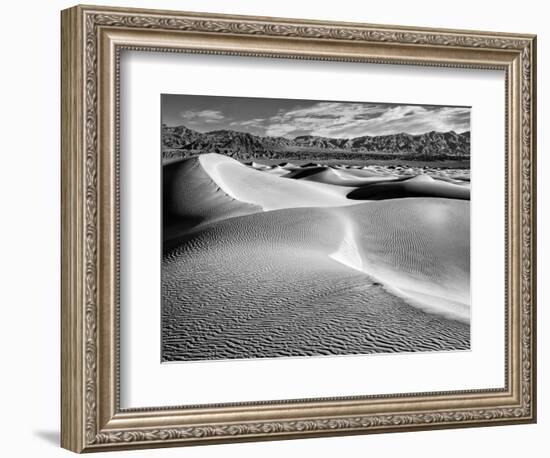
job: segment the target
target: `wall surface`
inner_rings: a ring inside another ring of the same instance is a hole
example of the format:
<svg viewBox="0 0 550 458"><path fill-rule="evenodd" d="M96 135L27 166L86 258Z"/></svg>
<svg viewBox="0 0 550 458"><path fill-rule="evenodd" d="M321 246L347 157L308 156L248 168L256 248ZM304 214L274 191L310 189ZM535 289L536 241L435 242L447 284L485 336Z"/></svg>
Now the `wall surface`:
<svg viewBox="0 0 550 458"><path fill-rule="evenodd" d="M3 313L0 323L2 370L0 397L0 420L3 433L2 456L69 456L69 452L59 449L59 165L59 10L73 5L70 1L51 0L4 3L2 10L3 20L0 28L2 53L1 91L0 188L2 222L0 226L0 303ZM543 252L550 242L542 236L548 229L549 210L543 208L550 188L543 178L550 170L550 161L545 153L548 143L543 127L549 123L550 96L544 83L550 77L548 53L545 47L550 38L544 1L526 0L521 2L504 0L485 2L466 0L460 2L412 1L357 2L353 0L313 1L280 0L272 2L207 0L157 1L116 0L117 6L127 6L377 23L535 33L538 37L539 207L539 424L533 425L484 428L277 442L227 445L151 451L121 452L125 456L251 457L264 456L338 456L477 457L487 452L497 457L543 456L550 429L548 387L548 355L550 315L544 306L547 298L548 258ZM97 4L111 3L97 0Z"/></svg>

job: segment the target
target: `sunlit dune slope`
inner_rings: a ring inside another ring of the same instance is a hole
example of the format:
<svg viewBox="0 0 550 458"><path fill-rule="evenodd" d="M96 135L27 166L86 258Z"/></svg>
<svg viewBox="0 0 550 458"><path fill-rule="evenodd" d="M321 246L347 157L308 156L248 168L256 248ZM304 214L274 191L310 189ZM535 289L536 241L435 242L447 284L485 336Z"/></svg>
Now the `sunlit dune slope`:
<svg viewBox="0 0 550 458"><path fill-rule="evenodd" d="M352 205L356 203L345 197L353 188L313 182L283 179L282 177L248 167L233 159L217 154L204 154L199 157L199 161L205 171L217 185L230 196L239 201L259 206L265 211L286 208L309 207L325 207L345 205Z"/></svg>
<svg viewBox="0 0 550 458"><path fill-rule="evenodd" d="M200 359L213 354L217 358L260 357L465 349L469 348L468 299L463 292L469 281L467 225L460 222L468 202L437 199L417 199L421 212L409 206L411 199L397 199L392 201L363 203L352 207L294 208L264 212L223 220L187 235L177 247L166 253L163 263L163 353L168 360Z"/></svg>

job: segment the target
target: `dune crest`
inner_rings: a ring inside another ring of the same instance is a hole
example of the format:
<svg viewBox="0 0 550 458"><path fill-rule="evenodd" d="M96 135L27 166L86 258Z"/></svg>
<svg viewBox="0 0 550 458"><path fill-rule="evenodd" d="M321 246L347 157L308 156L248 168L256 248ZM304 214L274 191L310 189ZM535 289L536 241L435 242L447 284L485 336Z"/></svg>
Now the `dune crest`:
<svg viewBox="0 0 550 458"><path fill-rule="evenodd" d="M211 153L199 156L200 163L205 171L220 188L231 197L240 201L259 206L265 211L289 208L314 207L327 207L347 205L353 205L358 203L348 199L346 195L354 189L345 187L321 183L283 179L279 176L248 167L233 159L219 154Z"/></svg>
<svg viewBox="0 0 550 458"><path fill-rule="evenodd" d="M174 240L199 227L233 217L260 212L262 208L233 199L220 189L202 167L198 158L191 158L181 161L175 161L163 166L163 238L165 247L171 246Z"/></svg>
<svg viewBox="0 0 550 458"><path fill-rule="evenodd" d="M430 313L435 313L464 322L469 322L470 317L469 276L469 205L458 200L434 199L416 199L412 200L396 199L386 202L366 204L355 208L353 213L345 209L338 211L342 225L342 240L337 250L329 254L330 258L361 272L385 286L388 291L402 298L408 303Z"/></svg>

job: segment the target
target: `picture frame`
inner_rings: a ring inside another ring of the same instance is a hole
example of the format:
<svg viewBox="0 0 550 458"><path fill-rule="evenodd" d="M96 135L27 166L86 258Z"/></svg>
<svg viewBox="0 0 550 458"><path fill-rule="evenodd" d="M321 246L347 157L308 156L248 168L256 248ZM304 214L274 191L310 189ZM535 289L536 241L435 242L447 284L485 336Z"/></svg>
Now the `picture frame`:
<svg viewBox="0 0 550 458"><path fill-rule="evenodd" d="M76 6L61 12L62 99L61 104L62 287L61 292L61 446L75 452L83 452L358 434L527 423L536 422L536 37L531 35L287 19L88 6ZM505 185L501 195L505 202L504 241L504 329L504 387L366 395L341 395L278 400L258 399L254 401L133 408L121 408L120 295L120 97L120 56L124 50L146 53L175 53L288 59L290 66L295 61L352 62L368 64L503 71L505 76L505 119Z"/></svg>

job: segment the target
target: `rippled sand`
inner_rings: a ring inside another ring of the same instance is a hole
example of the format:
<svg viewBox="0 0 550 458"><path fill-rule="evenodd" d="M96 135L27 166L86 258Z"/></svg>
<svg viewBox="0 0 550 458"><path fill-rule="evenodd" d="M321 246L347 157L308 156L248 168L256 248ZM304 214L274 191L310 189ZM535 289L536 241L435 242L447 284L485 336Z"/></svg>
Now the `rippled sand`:
<svg viewBox="0 0 550 458"><path fill-rule="evenodd" d="M165 167L165 228L164 253L162 271L163 300L162 309L162 359L168 361L319 355L332 355L468 349L470 342L469 311L469 201L457 194L454 198L402 196L384 200L353 200L348 195L374 183L370 180L358 183L357 178L370 178L360 173L343 178L355 183L324 183L323 175L333 181L335 176L322 170L318 181L305 184L315 173L286 177L282 174L245 166L229 159L209 155L201 160L191 160ZM436 186L442 183L446 193L457 184L436 180ZM391 183L389 174L381 174L381 183Z"/></svg>

